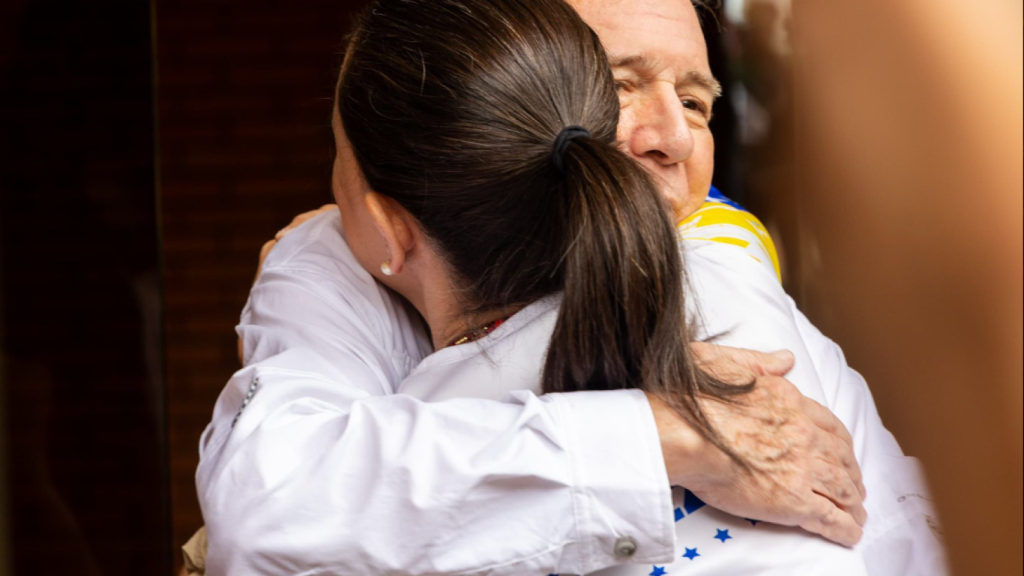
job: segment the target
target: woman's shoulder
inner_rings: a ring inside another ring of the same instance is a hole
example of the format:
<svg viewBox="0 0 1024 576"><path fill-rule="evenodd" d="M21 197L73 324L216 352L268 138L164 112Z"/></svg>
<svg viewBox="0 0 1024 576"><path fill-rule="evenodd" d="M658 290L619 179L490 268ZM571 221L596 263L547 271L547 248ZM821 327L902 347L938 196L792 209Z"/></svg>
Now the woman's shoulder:
<svg viewBox="0 0 1024 576"><path fill-rule="evenodd" d="M418 318L407 304L381 285L359 265L344 239L338 211L327 211L300 225L280 240L267 257L260 275L252 289L236 329L243 341L246 363L257 362L282 351L296 347L306 347L316 350L325 358L336 359L340 369L342 360L356 356L384 371L394 387L430 350L429 340Z"/></svg>
<svg viewBox="0 0 1024 576"><path fill-rule="evenodd" d="M551 295L530 304L509 318L492 332L479 340L441 349L424 359L402 383L399 392L410 395L422 400L435 401L463 397L470 397L500 400L512 391L525 390L540 394L541 375L546 353L557 318L561 295Z"/></svg>

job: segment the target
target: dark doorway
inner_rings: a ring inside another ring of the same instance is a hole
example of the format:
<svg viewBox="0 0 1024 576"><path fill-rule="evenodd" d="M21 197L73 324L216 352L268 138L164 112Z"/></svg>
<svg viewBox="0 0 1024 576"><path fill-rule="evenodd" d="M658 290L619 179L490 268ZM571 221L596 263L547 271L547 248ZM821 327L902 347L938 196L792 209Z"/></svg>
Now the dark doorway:
<svg viewBox="0 0 1024 576"><path fill-rule="evenodd" d="M0 522L0 574L155 575L170 573L166 432L163 375L161 277L157 212L151 4L121 0L79 1L12 0L0 9L0 382Z"/></svg>

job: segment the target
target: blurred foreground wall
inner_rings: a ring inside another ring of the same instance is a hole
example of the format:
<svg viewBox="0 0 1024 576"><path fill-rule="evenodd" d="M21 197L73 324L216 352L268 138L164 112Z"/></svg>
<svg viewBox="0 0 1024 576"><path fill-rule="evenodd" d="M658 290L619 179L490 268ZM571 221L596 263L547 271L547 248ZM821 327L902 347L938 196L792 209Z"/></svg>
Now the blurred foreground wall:
<svg viewBox="0 0 1024 576"><path fill-rule="evenodd" d="M794 79L800 272L796 282L804 308L815 323L844 346L851 364L863 372L872 386L884 418L900 440L925 461L957 575L1022 574L1022 118L1022 10L1020 2L965 3L948 0L862 0L858 2L793 2Z"/></svg>

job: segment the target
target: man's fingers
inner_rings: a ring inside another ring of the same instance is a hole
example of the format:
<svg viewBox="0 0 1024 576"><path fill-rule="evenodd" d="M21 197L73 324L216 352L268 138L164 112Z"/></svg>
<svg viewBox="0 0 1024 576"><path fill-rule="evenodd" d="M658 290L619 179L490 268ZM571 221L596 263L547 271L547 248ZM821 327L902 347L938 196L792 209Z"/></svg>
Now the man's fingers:
<svg viewBox="0 0 1024 576"><path fill-rule="evenodd" d="M745 370L749 371L758 376L783 376L791 370L795 361L793 354L785 349L772 353L765 353L751 350L719 346L714 347L718 362L730 362Z"/></svg>
<svg viewBox="0 0 1024 576"><path fill-rule="evenodd" d="M791 371L795 363L795 357L792 352L785 350L780 350L766 355L767 357L762 359L759 365L763 376L784 376Z"/></svg>
<svg viewBox="0 0 1024 576"><path fill-rule="evenodd" d="M771 353L766 353L750 350L726 348L725 352L731 359L759 376L783 376L792 370L796 359L793 354L787 350L781 350Z"/></svg>
<svg viewBox="0 0 1024 576"><path fill-rule="evenodd" d="M860 494L859 488L849 475L846 470L830 462L823 460L818 460L820 465L814 473L813 490L818 494L832 501L837 507L851 515L860 526L864 526L867 520L867 513L863 505L863 500Z"/></svg>
<svg viewBox="0 0 1024 576"><path fill-rule="evenodd" d="M275 240L268 240L261 248L259 258L261 264L266 257L275 245L277 241Z"/></svg>
<svg viewBox="0 0 1024 576"><path fill-rule="evenodd" d="M263 263L269 253L279 240L299 226L310 219L324 212L334 210L338 207L334 204L326 204L318 209L300 214L294 218L289 224L277 232L274 238L263 245L260 252L259 259L259 263L256 275L256 280L258 280L262 270Z"/></svg>
<svg viewBox="0 0 1024 576"><path fill-rule="evenodd" d="M817 427L836 436L849 446L853 447L853 439L846 427L830 410L812 399L804 397L801 402L801 408Z"/></svg>
<svg viewBox="0 0 1024 576"><path fill-rule="evenodd" d="M830 540L845 546L852 547L860 540L863 531L852 515L835 506L833 502L826 498L816 494L813 501L810 515L798 525L803 529L820 535Z"/></svg>
<svg viewBox="0 0 1024 576"><path fill-rule="evenodd" d="M259 278L262 272L263 263L270 252L276 244L278 240L269 240L261 248L259 256L257 271L254 280L254 284Z"/></svg>
<svg viewBox="0 0 1024 576"><path fill-rule="evenodd" d="M310 219L324 212L336 209L338 207L334 204L327 204L315 210L303 213L298 215L286 226L277 232L275 236L275 240L279 240L299 226Z"/></svg>
<svg viewBox="0 0 1024 576"><path fill-rule="evenodd" d="M830 439L818 444L823 452L827 450L825 459L841 467L854 485L861 501L867 497L867 492L863 482L863 475L851 445L840 436L830 435Z"/></svg>
<svg viewBox="0 0 1024 576"><path fill-rule="evenodd" d="M745 349L734 348L699 342L694 342L691 348L703 368L716 377L725 382L745 385L759 377L770 376L782 376L792 369L794 358L787 350L769 354Z"/></svg>
<svg viewBox="0 0 1024 576"><path fill-rule="evenodd" d="M853 440L847 429L837 417L828 409L811 399L804 397L801 401L801 407L804 412L829 440L817 440L814 445L820 447L821 451L825 458L845 468L858 490L862 499L867 497L866 489L863 483L862 474L853 450Z"/></svg>

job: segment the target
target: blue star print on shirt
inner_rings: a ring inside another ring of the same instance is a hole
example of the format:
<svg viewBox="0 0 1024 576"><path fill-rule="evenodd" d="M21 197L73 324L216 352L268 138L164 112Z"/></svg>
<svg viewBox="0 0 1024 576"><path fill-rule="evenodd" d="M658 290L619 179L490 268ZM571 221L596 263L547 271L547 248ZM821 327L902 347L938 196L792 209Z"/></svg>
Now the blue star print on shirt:
<svg viewBox="0 0 1024 576"><path fill-rule="evenodd" d="M666 572L664 568L665 567L653 566L653 571L651 572L649 576L662 576L666 575Z"/></svg>
<svg viewBox="0 0 1024 576"><path fill-rule="evenodd" d="M727 539L732 539L732 537L729 533L729 529L716 529L716 535L714 538L719 540L724 543Z"/></svg>
<svg viewBox="0 0 1024 576"><path fill-rule="evenodd" d="M705 506L704 502L694 494L688 490L685 490L683 507L687 514L691 514L697 510Z"/></svg>
<svg viewBox="0 0 1024 576"><path fill-rule="evenodd" d="M686 550L682 557L687 558L692 561L692 560L701 555L697 552L697 548L686 548Z"/></svg>
<svg viewBox="0 0 1024 576"><path fill-rule="evenodd" d="M678 522L683 519L686 515L693 513L706 505L700 498L688 490L684 490L683 503L682 507L676 507L674 510L674 521Z"/></svg>

